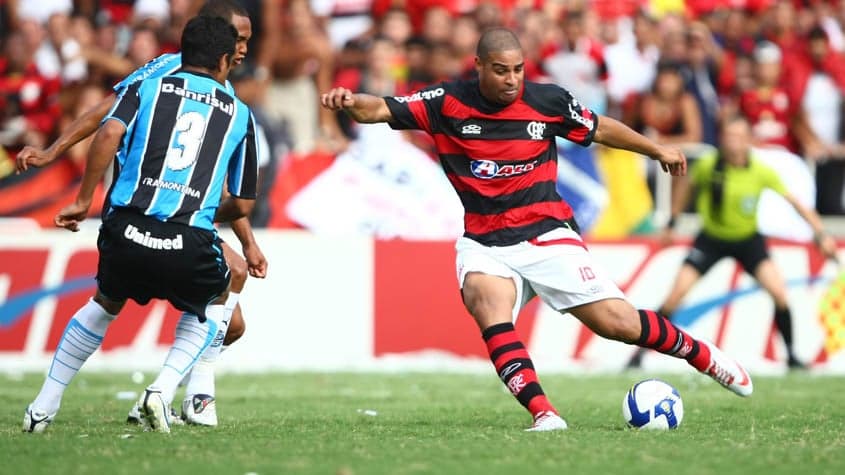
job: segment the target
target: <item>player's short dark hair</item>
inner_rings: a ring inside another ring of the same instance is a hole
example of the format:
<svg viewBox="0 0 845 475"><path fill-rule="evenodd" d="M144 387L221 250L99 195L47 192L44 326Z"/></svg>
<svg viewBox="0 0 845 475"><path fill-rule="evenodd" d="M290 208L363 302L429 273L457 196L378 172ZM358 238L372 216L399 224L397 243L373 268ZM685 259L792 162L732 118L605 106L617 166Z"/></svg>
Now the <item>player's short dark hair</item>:
<svg viewBox="0 0 845 475"><path fill-rule="evenodd" d="M198 13L198 15L222 18L230 23L233 16L241 16L248 17L249 15L245 7L235 0L208 0L203 6Z"/></svg>
<svg viewBox="0 0 845 475"><path fill-rule="evenodd" d="M512 50L521 50L521 45L518 38L511 30L501 27L495 27L485 30L482 34L478 42L476 54L481 60L485 60L491 53Z"/></svg>
<svg viewBox="0 0 845 475"><path fill-rule="evenodd" d="M220 17L198 16L191 19L184 28L181 39L182 65L199 67L215 71L218 67L220 57L227 54L231 57L234 53L238 35L237 31L230 22Z"/></svg>

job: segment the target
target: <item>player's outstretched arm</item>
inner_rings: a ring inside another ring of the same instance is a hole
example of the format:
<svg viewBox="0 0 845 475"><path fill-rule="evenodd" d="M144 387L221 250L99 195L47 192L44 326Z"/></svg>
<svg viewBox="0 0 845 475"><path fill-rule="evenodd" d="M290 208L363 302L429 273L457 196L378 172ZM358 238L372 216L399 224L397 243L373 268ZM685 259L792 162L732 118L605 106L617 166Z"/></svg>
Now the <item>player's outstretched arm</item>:
<svg viewBox="0 0 845 475"><path fill-rule="evenodd" d="M330 91L321 95L321 102L322 106L330 110L343 110L355 121L361 123L368 123L389 122L393 117L384 99L379 97L361 93L354 93L348 89L340 87L330 89Z"/></svg>
<svg viewBox="0 0 845 475"><path fill-rule="evenodd" d="M796 197L789 193L782 195L812 228L814 233L814 241L823 255L830 259L837 260L837 247L834 239L825 232L823 224L820 217L816 211L803 205Z"/></svg>
<svg viewBox="0 0 845 475"><path fill-rule="evenodd" d="M243 252L247 263L250 276L258 278L265 278L268 264L264 255L256 241L250 224L247 217L242 217L231 222L232 229L238 239L241 243Z"/></svg>
<svg viewBox="0 0 845 475"><path fill-rule="evenodd" d="M112 161L117 151L126 129L125 125L117 120L107 120L95 136L90 148L81 185L75 202L61 210L54 219L55 225L73 231L79 231L79 223L85 219L93 199L94 192Z"/></svg>
<svg viewBox="0 0 845 475"><path fill-rule="evenodd" d="M597 129L593 141L615 148L624 149L645 155L660 162L663 170L674 176L682 176L686 174L686 158L680 150L674 147L669 147L658 144L633 130L621 122L606 116L600 116Z"/></svg>
<svg viewBox="0 0 845 475"><path fill-rule="evenodd" d="M47 165L63 155L73 146L96 131L100 123L114 104L114 95L112 94L77 118L68 127L47 149L43 150L29 146L24 147L18 154L16 160L16 166L17 174L26 171L30 166L38 168Z"/></svg>

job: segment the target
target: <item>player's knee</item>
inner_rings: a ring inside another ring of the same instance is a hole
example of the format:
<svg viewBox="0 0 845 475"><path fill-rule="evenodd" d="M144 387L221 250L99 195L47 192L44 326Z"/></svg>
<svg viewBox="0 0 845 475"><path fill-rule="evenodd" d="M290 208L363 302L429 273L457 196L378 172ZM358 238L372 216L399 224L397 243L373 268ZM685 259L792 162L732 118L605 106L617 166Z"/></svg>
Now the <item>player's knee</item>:
<svg viewBox="0 0 845 475"><path fill-rule="evenodd" d="M505 300L490 292L480 292L470 286L465 286L462 290L464 305L482 329L494 324L511 320L511 314L512 306L508 304Z"/></svg>
<svg viewBox="0 0 845 475"><path fill-rule="evenodd" d="M98 290L94 295L93 300L98 304L108 313L112 315L116 315L119 314L125 304L126 300L120 301L116 301L109 298L104 295Z"/></svg>
<svg viewBox="0 0 845 475"><path fill-rule="evenodd" d="M633 343L639 340L641 331L639 316L635 309L631 308L617 308L613 307L609 309L606 317L596 330L602 337L627 343Z"/></svg>
<svg viewBox="0 0 845 475"><path fill-rule="evenodd" d="M231 257L227 263L230 269L231 287L233 291L238 292L243 288L248 276L248 267L246 261L238 256L234 257Z"/></svg>

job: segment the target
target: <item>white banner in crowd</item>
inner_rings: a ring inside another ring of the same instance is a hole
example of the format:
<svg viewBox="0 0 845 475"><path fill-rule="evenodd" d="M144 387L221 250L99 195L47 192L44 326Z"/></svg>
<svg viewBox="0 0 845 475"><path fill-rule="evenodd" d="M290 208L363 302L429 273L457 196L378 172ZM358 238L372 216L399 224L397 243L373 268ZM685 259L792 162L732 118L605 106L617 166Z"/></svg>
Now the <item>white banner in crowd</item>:
<svg viewBox="0 0 845 475"><path fill-rule="evenodd" d="M222 356L221 369L235 371L295 370L416 370L489 371L489 363L477 329L462 307L454 275L453 242L374 241L363 237L319 237L303 232L262 231L256 235L271 265L266 280L250 279L242 296L247 333ZM0 236L0 372L45 371L64 327L75 311L93 294L97 256L94 230L75 233L52 231ZM745 363L755 374L784 372L782 343L772 329L772 302L729 260L721 262L694 288L675 318L692 333L712 340ZM598 372L622 369L634 347L596 337L569 315L563 316L536 302L527 307L516 325L541 372ZM771 250L788 283L798 354L818 371L845 372L844 355L826 355L823 350L825 333L819 322L819 304L837 270L832 263L822 264L807 245L775 244ZM144 307L130 303L108 331L103 347L86 366L87 370L154 370L163 362L179 313L159 300ZM638 307L657 308L665 296L688 248L680 245L662 249L645 240L590 244L591 251ZM650 353L645 360L645 371L687 371L682 361Z"/></svg>
<svg viewBox="0 0 845 475"><path fill-rule="evenodd" d="M781 196L771 190L764 190L758 205L758 228L763 235L801 242L813 241L813 230L789 203ZM805 206L811 209L815 209L816 190L815 181L806 163L801 157L781 148L755 148L754 153L757 158L777 172L789 192Z"/></svg>
<svg viewBox="0 0 845 475"><path fill-rule="evenodd" d="M293 197L287 207L288 216L305 228L319 234L376 236L380 238L433 239L454 239L463 233L463 212L461 204L440 166L417 147L406 141L400 132L392 130L387 124L370 124L359 127L359 138L351 144L348 150L338 156L332 165L314 179Z"/></svg>

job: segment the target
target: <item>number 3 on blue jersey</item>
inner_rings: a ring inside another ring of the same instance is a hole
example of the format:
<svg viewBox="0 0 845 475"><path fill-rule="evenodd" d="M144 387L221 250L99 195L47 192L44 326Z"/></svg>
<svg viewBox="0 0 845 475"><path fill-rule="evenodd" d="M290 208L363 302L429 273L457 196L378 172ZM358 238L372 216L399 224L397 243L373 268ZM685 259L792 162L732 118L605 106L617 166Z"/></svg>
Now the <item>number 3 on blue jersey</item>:
<svg viewBox="0 0 845 475"><path fill-rule="evenodd" d="M166 161L168 168L177 171L182 170L191 166L195 163L205 134L206 119L203 115L197 112L187 112L178 117L175 123L174 130L176 135L175 139L176 145L170 147L166 154Z"/></svg>

